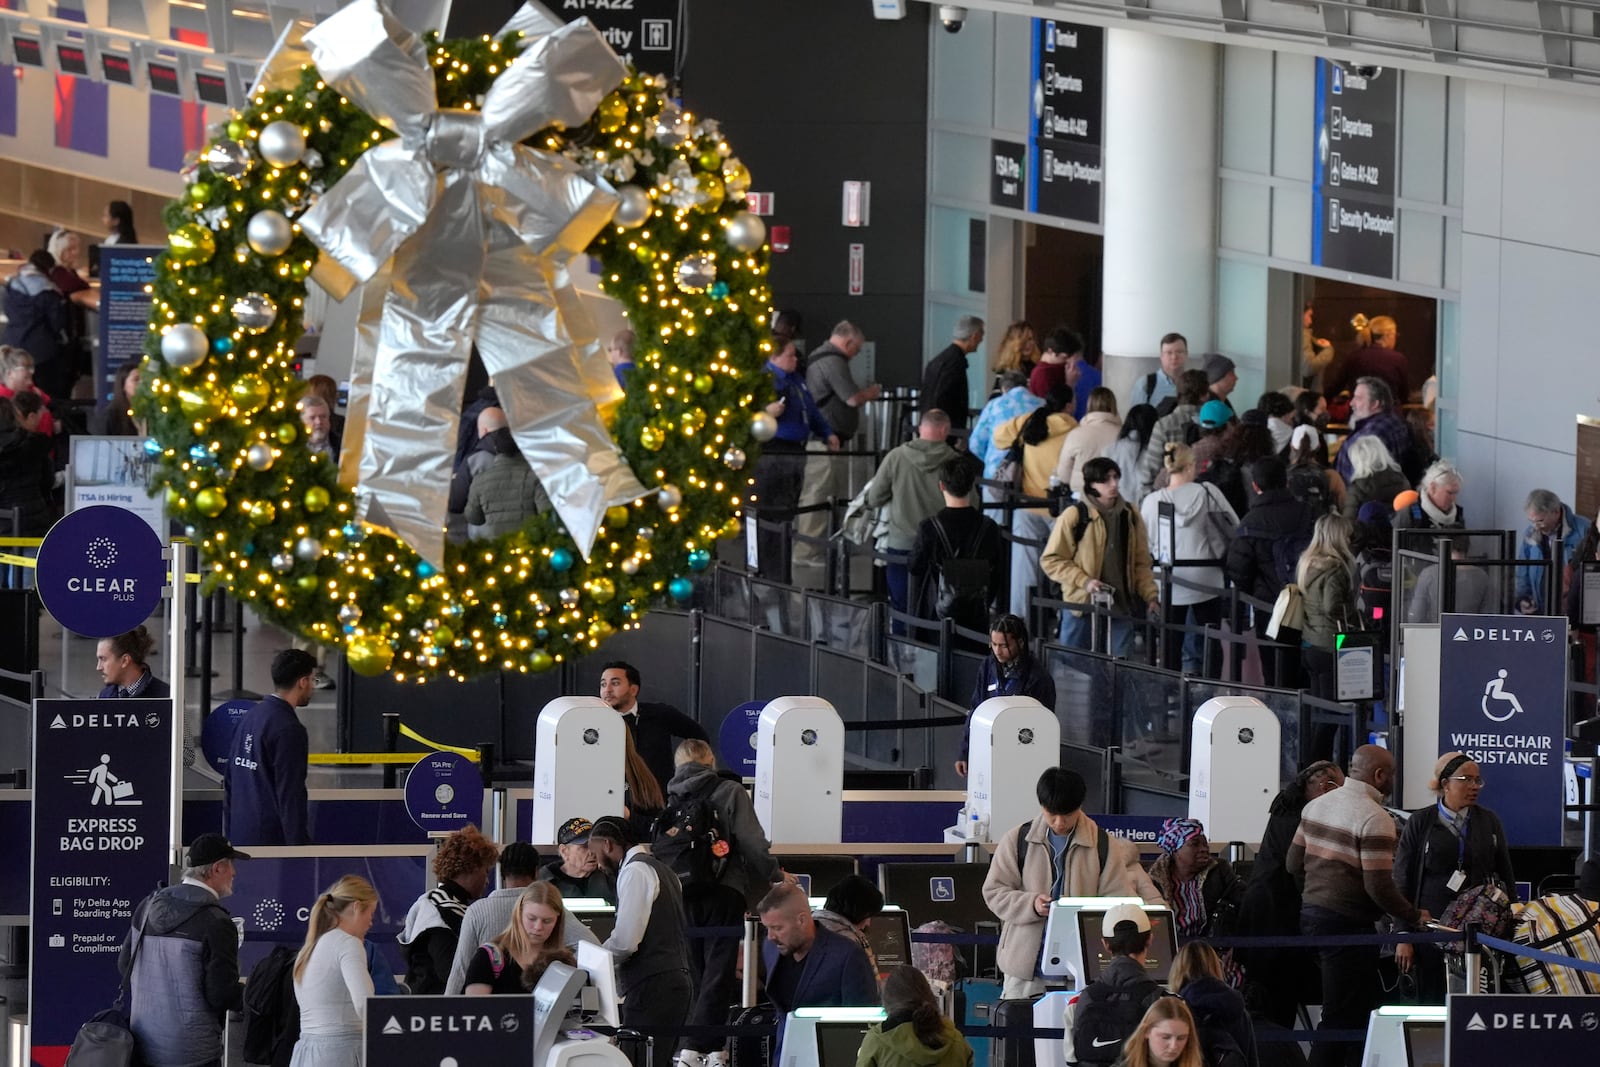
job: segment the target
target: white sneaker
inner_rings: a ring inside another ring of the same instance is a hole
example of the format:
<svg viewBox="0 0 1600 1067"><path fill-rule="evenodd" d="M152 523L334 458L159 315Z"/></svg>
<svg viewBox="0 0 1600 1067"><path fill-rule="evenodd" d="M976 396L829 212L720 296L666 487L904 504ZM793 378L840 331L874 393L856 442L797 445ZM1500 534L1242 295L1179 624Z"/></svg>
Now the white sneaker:
<svg viewBox="0 0 1600 1067"><path fill-rule="evenodd" d="M728 1067L728 1053L724 1050L719 1049L705 1055L705 1067Z"/></svg>
<svg viewBox="0 0 1600 1067"><path fill-rule="evenodd" d="M678 1052L674 1061L677 1067L706 1067L707 1058L704 1054L694 1050L684 1049Z"/></svg>
<svg viewBox="0 0 1600 1067"><path fill-rule="evenodd" d="M313 684L315 689L320 690L331 690L335 688L335 680L323 670L318 669L313 676Z"/></svg>

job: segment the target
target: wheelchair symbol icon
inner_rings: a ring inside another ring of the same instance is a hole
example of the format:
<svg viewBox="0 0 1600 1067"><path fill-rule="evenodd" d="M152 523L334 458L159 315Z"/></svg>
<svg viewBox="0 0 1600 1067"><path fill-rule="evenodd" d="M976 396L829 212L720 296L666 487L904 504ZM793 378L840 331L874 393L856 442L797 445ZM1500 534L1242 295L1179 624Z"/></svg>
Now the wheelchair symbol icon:
<svg viewBox="0 0 1600 1067"><path fill-rule="evenodd" d="M1497 723L1503 723L1524 710L1517 697L1504 687L1508 674L1508 670L1500 669L1496 678L1490 680L1486 685L1481 703L1481 707L1486 717ZM1491 711L1491 700L1495 701L1497 710Z"/></svg>
<svg viewBox="0 0 1600 1067"><path fill-rule="evenodd" d="M954 879L953 877L930 877L930 899L934 901L954 901L956 897Z"/></svg>

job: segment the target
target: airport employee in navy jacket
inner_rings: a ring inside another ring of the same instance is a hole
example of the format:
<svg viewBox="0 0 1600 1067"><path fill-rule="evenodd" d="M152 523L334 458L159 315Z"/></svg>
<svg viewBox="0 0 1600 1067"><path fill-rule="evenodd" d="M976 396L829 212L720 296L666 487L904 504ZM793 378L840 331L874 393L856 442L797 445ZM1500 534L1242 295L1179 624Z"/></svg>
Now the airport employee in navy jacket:
<svg viewBox="0 0 1600 1067"><path fill-rule="evenodd" d="M777 1046L772 1049L772 1062L779 1062L786 1015L798 1007L874 1006L880 1003L876 973L859 943L815 924L805 893L797 886L785 883L773 889L758 905L759 916L767 931L767 943L763 945L767 995L780 1014Z"/></svg>
<svg viewBox="0 0 1600 1067"><path fill-rule="evenodd" d="M278 652L270 666L274 692L255 705L238 724L225 777L224 829L234 843L261 846L310 844L307 804L308 733L294 709L308 705L315 687L316 659L312 654L297 648Z"/></svg>

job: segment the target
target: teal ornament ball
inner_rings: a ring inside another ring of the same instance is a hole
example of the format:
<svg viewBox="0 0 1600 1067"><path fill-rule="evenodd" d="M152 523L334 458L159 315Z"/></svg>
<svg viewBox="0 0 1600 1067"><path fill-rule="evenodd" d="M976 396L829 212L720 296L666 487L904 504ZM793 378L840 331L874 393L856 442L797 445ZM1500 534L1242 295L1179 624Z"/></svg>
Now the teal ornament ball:
<svg viewBox="0 0 1600 1067"><path fill-rule="evenodd" d="M564 548L557 548L550 553L550 565L556 572L565 572L571 569L574 563L574 558L571 552Z"/></svg>
<svg viewBox="0 0 1600 1067"><path fill-rule="evenodd" d="M218 354L226 354L232 350L234 346L234 342L232 338L228 336L221 336L212 340L211 345L214 352Z"/></svg>
<svg viewBox="0 0 1600 1067"><path fill-rule="evenodd" d="M688 554L688 565L691 570L697 572L704 571L709 565L711 561L711 553L704 549L695 549Z"/></svg>
<svg viewBox="0 0 1600 1067"><path fill-rule="evenodd" d="M686 602L692 598L694 591L693 581L686 577L676 577L669 584L668 591L673 599L680 602Z"/></svg>
<svg viewBox="0 0 1600 1067"><path fill-rule="evenodd" d="M431 577L437 572L435 567L429 561L423 560L418 562L415 568L415 572L418 577L425 578Z"/></svg>
<svg viewBox="0 0 1600 1067"><path fill-rule="evenodd" d="M710 294L712 298L719 300L724 300L728 297L730 290L728 283L724 281L717 281L710 287Z"/></svg>

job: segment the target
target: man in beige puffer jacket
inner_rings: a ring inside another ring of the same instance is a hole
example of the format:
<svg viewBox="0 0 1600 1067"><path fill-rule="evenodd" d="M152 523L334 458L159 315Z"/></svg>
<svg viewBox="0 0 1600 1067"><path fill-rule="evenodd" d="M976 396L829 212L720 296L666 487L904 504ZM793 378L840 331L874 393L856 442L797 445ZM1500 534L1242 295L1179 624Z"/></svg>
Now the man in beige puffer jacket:
<svg viewBox="0 0 1600 1067"><path fill-rule="evenodd" d="M1151 904L1164 903L1157 889L1140 864L1136 848L1129 842L1106 834L1081 809L1088 789L1082 776L1067 768L1051 767L1042 774L1035 788L1042 812L1029 823L1007 830L997 843L982 893L988 906L1003 924L996 962L1004 976L1002 999L1027 998L1044 993L1045 981L1038 971L1049 903L1062 896L1109 896L1138 897ZM1027 843L1020 871L1018 863L1018 835L1024 833ZM1104 864L1100 841L1105 835Z"/></svg>

